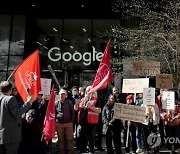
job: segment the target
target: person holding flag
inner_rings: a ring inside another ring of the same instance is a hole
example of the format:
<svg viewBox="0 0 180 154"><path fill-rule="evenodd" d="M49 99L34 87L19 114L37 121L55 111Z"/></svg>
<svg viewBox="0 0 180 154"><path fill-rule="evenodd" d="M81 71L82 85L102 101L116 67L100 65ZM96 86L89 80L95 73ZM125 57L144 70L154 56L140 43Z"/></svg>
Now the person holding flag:
<svg viewBox="0 0 180 154"><path fill-rule="evenodd" d="M0 84L0 92L1 90L0 99L0 153L3 154L17 154L18 152L19 145L21 140L21 116L27 111L31 108L32 104L35 99L34 98L31 94L27 96L26 101L24 97L25 103L20 107L19 108L18 103L15 97L14 96L10 96L12 91L12 83L11 83L8 81L2 81Z"/></svg>
<svg viewBox="0 0 180 154"><path fill-rule="evenodd" d="M101 113L101 106L97 98L98 97L93 97L98 90L101 90L106 88L108 83L112 81L113 80L112 69L111 71L110 60L110 39L108 42L103 56L98 69L93 83L92 86L88 86L85 91L85 97L81 99L80 103L76 104L75 105L75 110L78 110L78 121L81 127L80 136L80 144L81 144L80 148L80 152L86 152L87 142L89 142L89 147L90 153L94 153L94 139L95 129L95 125L97 125L99 117L99 113Z"/></svg>
<svg viewBox="0 0 180 154"><path fill-rule="evenodd" d="M85 92L85 96L81 99L80 103L76 103L74 106L75 111L78 111L78 123L80 126L79 139L78 137L77 142L80 152L81 153L85 153L87 150L87 146L88 144L89 148L90 153L94 154L94 145L95 129L98 122L99 116L100 111L101 113L101 109L99 101L97 101L97 97L96 97L89 93L91 86L87 86Z"/></svg>
<svg viewBox="0 0 180 154"><path fill-rule="evenodd" d="M111 67L110 62L110 39L108 42L103 56L98 69L93 83L92 86L91 91L90 89L89 93L95 92L99 90L105 89L107 86L109 82L113 81L113 76Z"/></svg>
<svg viewBox="0 0 180 154"><path fill-rule="evenodd" d="M54 136L56 131L55 122L55 96L54 85L53 85L51 90L50 99L49 99L47 108L45 117L44 121L43 132L44 140L48 143Z"/></svg>

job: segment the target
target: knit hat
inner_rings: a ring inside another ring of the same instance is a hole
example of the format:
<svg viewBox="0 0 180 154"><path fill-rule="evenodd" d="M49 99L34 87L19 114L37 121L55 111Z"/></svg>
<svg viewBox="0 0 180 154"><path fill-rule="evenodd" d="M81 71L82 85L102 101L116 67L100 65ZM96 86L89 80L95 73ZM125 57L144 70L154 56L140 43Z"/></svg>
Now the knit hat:
<svg viewBox="0 0 180 154"><path fill-rule="evenodd" d="M133 100L134 98L135 97L131 94L127 96L126 99L126 100L129 99Z"/></svg>

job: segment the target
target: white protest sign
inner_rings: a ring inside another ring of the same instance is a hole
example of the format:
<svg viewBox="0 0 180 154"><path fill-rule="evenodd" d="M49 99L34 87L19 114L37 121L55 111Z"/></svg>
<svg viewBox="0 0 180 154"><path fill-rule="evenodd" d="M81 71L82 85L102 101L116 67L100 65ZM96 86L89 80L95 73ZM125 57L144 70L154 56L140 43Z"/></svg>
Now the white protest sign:
<svg viewBox="0 0 180 154"><path fill-rule="evenodd" d="M143 91L143 104L146 105L155 105L155 88L144 88Z"/></svg>
<svg viewBox="0 0 180 154"><path fill-rule="evenodd" d="M142 123L144 123L146 118L145 115L146 108L141 106L130 105L119 103L115 103L114 110L114 117L117 119L125 120L130 121Z"/></svg>
<svg viewBox="0 0 180 154"><path fill-rule="evenodd" d="M143 88L148 88L149 86L149 78L138 78L136 79L123 79L123 82L122 93L143 93Z"/></svg>
<svg viewBox="0 0 180 154"><path fill-rule="evenodd" d="M162 109L169 109L174 110L175 102L175 95L174 91L163 91L162 96L162 100L161 98L162 104Z"/></svg>
<svg viewBox="0 0 180 154"><path fill-rule="evenodd" d="M41 91L38 93L48 95L50 94L51 86L51 79L43 78L39 79L41 80Z"/></svg>

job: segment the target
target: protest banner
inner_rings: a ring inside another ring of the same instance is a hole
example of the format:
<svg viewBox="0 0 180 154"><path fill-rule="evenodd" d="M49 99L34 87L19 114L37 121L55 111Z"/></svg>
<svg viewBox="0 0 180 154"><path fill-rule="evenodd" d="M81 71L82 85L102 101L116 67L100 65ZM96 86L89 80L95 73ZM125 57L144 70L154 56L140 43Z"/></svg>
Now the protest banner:
<svg viewBox="0 0 180 154"><path fill-rule="evenodd" d="M146 119L145 114L146 108L141 106L130 105L118 103L115 103L114 110L114 118L124 120L136 122L143 123L145 122L145 117Z"/></svg>

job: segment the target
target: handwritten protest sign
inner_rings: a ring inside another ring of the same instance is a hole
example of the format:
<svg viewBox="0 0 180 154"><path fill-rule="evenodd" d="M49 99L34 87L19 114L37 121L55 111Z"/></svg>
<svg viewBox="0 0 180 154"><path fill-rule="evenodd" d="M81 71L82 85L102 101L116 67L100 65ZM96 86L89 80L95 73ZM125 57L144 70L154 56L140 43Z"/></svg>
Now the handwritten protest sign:
<svg viewBox="0 0 180 154"><path fill-rule="evenodd" d="M51 79L41 78L41 91L38 93L48 95L50 94L51 86Z"/></svg>
<svg viewBox="0 0 180 154"><path fill-rule="evenodd" d="M119 103L115 103L114 110L114 117L117 119L125 120L130 121L142 123L146 122L145 121L145 109L146 111L145 107L132 105L123 104Z"/></svg>
<svg viewBox="0 0 180 154"><path fill-rule="evenodd" d="M150 61L149 62L145 61L136 61L134 62L133 63L133 70L132 74L134 75L147 76L156 76L156 74L160 74L160 62Z"/></svg>
<svg viewBox="0 0 180 154"><path fill-rule="evenodd" d="M173 88L173 84L172 81L173 83L172 78L173 80L172 74L157 74L156 77L156 88L165 89L172 89Z"/></svg>
<svg viewBox="0 0 180 154"><path fill-rule="evenodd" d="M143 91L143 104L146 105L155 105L155 88L144 88Z"/></svg>
<svg viewBox="0 0 180 154"><path fill-rule="evenodd" d="M123 79L123 82L122 93L143 93L143 88L148 88L149 86L149 78L138 78L136 79Z"/></svg>
<svg viewBox="0 0 180 154"><path fill-rule="evenodd" d="M175 95L174 91L163 91L162 96L162 100L161 98L162 104L162 109L170 109L174 110L175 102Z"/></svg>

